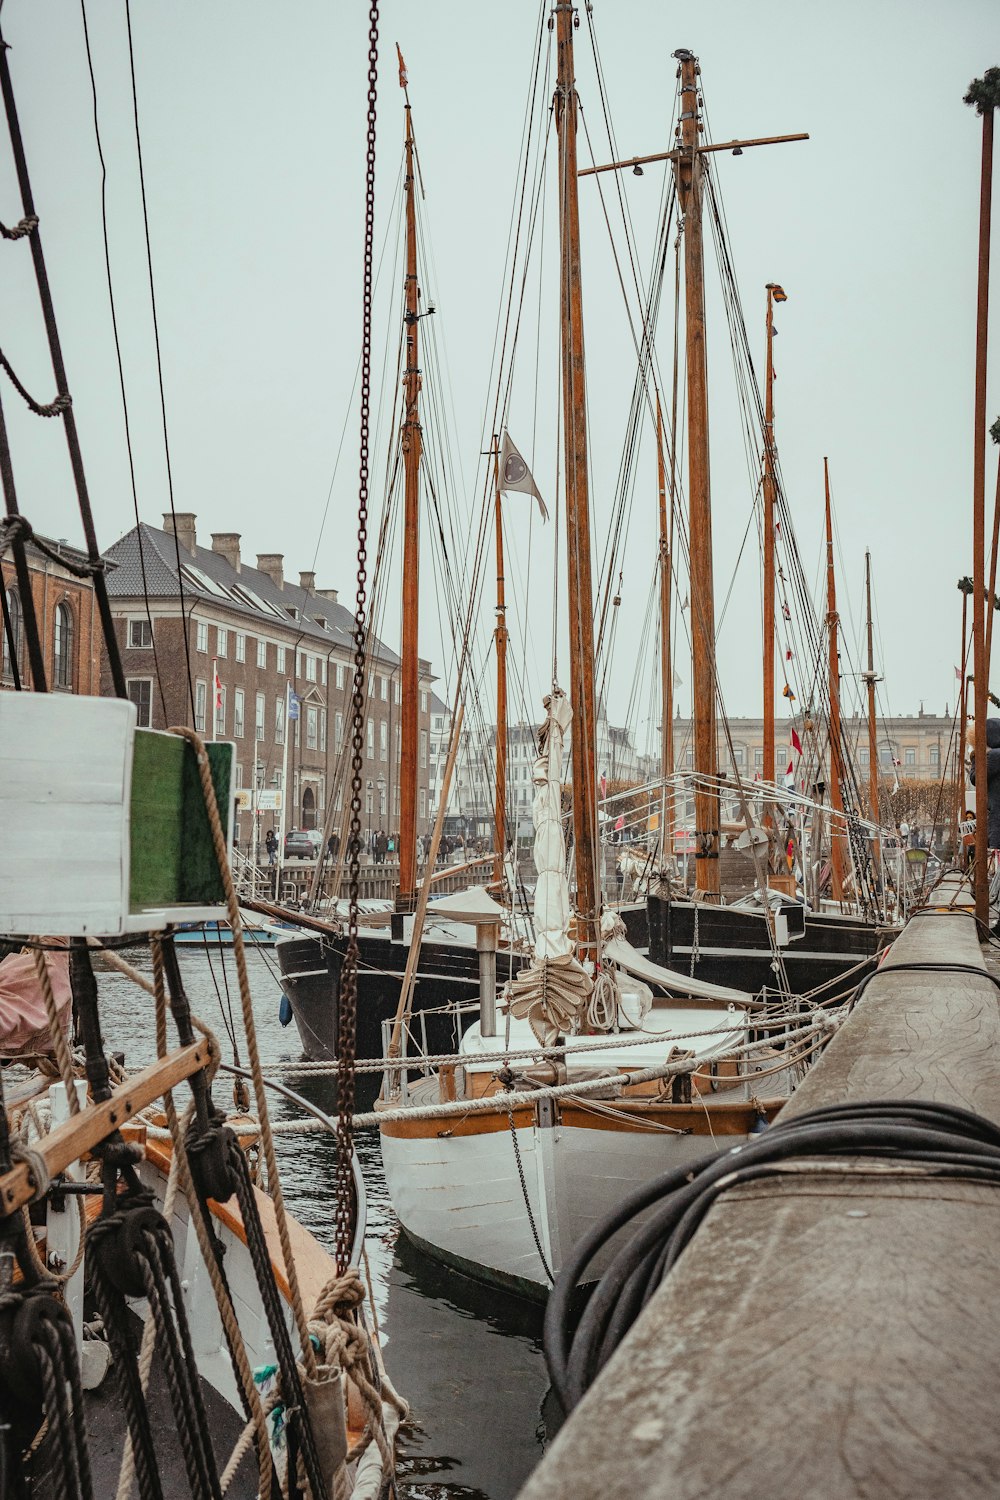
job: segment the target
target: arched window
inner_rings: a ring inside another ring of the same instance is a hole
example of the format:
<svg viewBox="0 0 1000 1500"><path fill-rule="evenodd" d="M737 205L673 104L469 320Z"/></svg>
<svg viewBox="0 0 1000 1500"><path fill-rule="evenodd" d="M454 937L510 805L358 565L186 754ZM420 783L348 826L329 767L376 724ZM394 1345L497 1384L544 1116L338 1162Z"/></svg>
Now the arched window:
<svg viewBox="0 0 1000 1500"><path fill-rule="evenodd" d="M74 629L72 612L67 602L62 602L56 607L54 633L54 666L55 686L72 689L74 685Z"/></svg>
<svg viewBox="0 0 1000 1500"><path fill-rule="evenodd" d="M11 658L10 644L5 623L3 631L2 670L3 679L12 681L14 677L14 664L20 669L23 662L23 618L20 598L17 589L13 587L6 590L7 613L13 640L13 662Z"/></svg>
<svg viewBox="0 0 1000 1500"><path fill-rule="evenodd" d="M302 827L307 830L315 828L316 824L315 799L314 793L311 787L307 786L303 791L302 802Z"/></svg>

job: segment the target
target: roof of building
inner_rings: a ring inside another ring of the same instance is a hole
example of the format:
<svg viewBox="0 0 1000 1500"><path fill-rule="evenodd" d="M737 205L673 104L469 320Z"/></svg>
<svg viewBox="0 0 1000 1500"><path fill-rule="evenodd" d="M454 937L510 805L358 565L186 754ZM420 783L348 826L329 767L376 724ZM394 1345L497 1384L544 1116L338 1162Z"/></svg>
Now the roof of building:
<svg viewBox="0 0 1000 1500"><path fill-rule="evenodd" d="M231 610L273 630L280 626L329 649L336 647L353 653L354 614L341 604L286 580L280 589L270 575L241 561L239 572L222 553L200 546L194 555L170 533L141 522L107 550L105 556L117 565L108 575L108 591L111 598L142 598L147 592L151 602L165 598L178 599L183 588L184 597ZM379 662L393 666L399 663L399 656L374 636L372 656ZM178 579L177 557L181 563L181 583Z"/></svg>

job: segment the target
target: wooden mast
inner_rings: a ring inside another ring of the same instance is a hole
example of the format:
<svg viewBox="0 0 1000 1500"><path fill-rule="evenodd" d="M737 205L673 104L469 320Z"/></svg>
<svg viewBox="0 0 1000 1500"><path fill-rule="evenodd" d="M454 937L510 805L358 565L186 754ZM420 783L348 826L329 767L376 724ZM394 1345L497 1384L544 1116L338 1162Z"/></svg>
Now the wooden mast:
<svg viewBox="0 0 1000 1500"><path fill-rule="evenodd" d="M701 116L698 83L700 71L695 55L683 49L674 55L680 59L681 96L678 155L676 159L677 189L684 222L687 394L688 418L690 575L693 684L692 699L694 765L697 779L695 791L696 889L717 896L720 890L719 861L719 800L717 773L715 634L711 509L702 208L704 160L698 149Z"/></svg>
<svg viewBox="0 0 1000 1500"><path fill-rule="evenodd" d="M994 120L994 110L1000 103L1000 73L990 68L981 80L974 80L964 102L975 105L983 123L982 138L976 334L973 477L973 655L976 777L975 792L976 829L973 885L977 919L984 932L989 919L989 888L987 864L988 801L985 768L989 662L986 652L985 595L985 495L987 352Z"/></svg>
<svg viewBox="0 0 1000 1500"><path fill-rule="evenodd" d="M508 633L506 625L505 580L498 438L494 434L494 453L497 594L495 640L497 673L497 700L494 861L494 881L502 881L506 836L507 697L506 660Z"/></svg>
<svg viewBox="0 0 1000 1500"><path fill-rule="evenodd" d="M765 781L774 781L776 769L775 720L775 497L773 383L773 311L774 293L781 290L771 283L767 285L763 504L763 756ZM766 804L764 822L766 826L773 826L772 804Z"/></svg>
<svg viewBox="0 0 1000 1500"><path fill-rule="evenodd" d="M658 485L661 642L661 774L664 784L660 813L660 853L661 865L665 864L671 853L670 840L674 814L674 799L672 786L668 786L667 779L673 774L673 721L671 617L671 597L672 587L669 518L672 511L668 513L662 415L659 397L657 392L657 461Z"/></svg>
<svg viewBox="0 0 1000 1500"><path fill-rule="evenodd" d="M867 671L864 678L867 688L869 763L869 803L871 820L877 827L879 823L878 767L875 687L878 680L874 670L873 627L871 600L870 552L865 553L865 575L867 630ZM881 854L880 841L876 835L873 841L873 856L877 880L881 878Z"/></svg>
<svg viewBox="0 0 1000 1500"><path fill-rule="evenodd" d="M836 605L832 521L828 465L828 459L824 457L825 511L827 562L827 617L829 652L828 686L829 703L831 831L832 898L841 903L844 893L844 857L841 832L843 817L843 804L841 786L841 728L838 629L838 617Z"/></svg>
<svg viewBox="0 0 1000 1500"><path fill-rule="evenodd" d="M401 737L400 768L400 866L398 904L401 910L412 910L416 892L416 824L419 690L418 667L419 472L422 440L417 401L421 384L418 357L419 299L416 240L414 150L410 103L405 104L406 127L405 154L406 261L404 322L406 331L404 386L405 414L401 442L404 462L404 528L402 593L402 649L400 717Z"/></svg>
<svg viewBox="0 0 1000 1500"><path fill-rule="evenodd" d="M576 882L579 946L582 957L596 957L599 896L597 869L593 611L589 525L589 502L577 160L577 108L573 48L574 6L564 0L552 6L556 19L558 66L554 108L559 148L559 194L563 409L566 506L572 724L572 765Z"/></svg>

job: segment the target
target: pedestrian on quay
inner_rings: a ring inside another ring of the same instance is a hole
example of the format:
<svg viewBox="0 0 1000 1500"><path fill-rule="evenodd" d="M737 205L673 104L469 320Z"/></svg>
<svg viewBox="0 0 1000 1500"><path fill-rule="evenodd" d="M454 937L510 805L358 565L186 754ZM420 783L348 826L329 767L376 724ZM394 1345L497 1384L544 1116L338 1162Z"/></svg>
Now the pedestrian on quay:
<svg viewBox="0 0 1000 1500"><path fill-rule="evenodd" d="M272 827L267 830L265 841L265 845L268 857L268 865L272 867L276 864L277 838Z"/></svg>

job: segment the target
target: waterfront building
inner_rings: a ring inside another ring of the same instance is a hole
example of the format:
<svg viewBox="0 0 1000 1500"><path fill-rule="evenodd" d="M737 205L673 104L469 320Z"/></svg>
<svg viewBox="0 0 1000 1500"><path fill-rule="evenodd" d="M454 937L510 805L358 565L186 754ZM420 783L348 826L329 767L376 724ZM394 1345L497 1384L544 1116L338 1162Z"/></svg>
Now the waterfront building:
<svg viewBox="0 0 1000 1500"><path fill-rule="evenodd" d="M91 576L79 577L71 568L87 564L87 554L63 540L40 538L46 552L31 540L25 546L35 616L38 624L48 688L53 691L92 695L100 693L101 673L100 621ZM25 688L31 685L25 629L25 603L17 580L13 557L7 552L0 564L7 626L0 627L2 638L2 667L0 671L0 689L14 689L18 680Z"/></svg>

